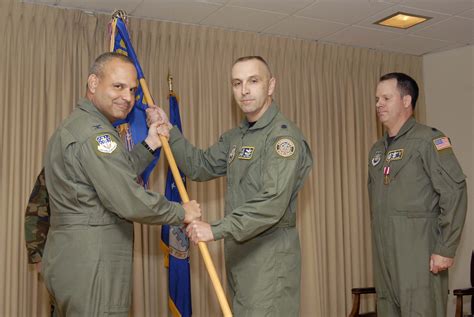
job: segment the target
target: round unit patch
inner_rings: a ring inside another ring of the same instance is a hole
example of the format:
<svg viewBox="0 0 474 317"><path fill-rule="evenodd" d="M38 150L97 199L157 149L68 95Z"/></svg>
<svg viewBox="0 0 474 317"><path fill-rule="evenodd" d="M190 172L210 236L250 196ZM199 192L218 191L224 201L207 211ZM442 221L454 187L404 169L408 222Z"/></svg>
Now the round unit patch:
<svg viewBox="0 0 474 317"><path fill-rule="evenodd" d="M278 154L283 157L289 157L293 155L295 151L295 145L292 140L285 138L281 138L283 139L278 140L275 146L275 149Z"/></svg>

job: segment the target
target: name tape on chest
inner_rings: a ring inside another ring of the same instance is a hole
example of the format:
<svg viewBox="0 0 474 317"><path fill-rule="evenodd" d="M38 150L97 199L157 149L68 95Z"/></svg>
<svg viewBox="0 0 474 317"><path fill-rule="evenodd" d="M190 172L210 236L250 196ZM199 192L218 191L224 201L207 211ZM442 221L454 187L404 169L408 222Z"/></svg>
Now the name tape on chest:
<svg viewBox="0 0 474 317"><path fill-rule="evenodd" d="M255 147L249 146L242 146L240 150L238 158L242 160L248 160L252 159L253 154L255 149Z"/></svg>
<svg viewBox="0 0 474 317"><path fill-rule="evenodd" d="M113 141L110 135L109 134L105 134L96 137L96 140L98 144L97 150L100 152L109 154L114 152L114 151L117 147L117 143Z"/></svg>
<svg viewBox="0 0 474 317"><path fill-rule="evenodd" d="M388 162L397 160L401 160L403 157L403 155L404 149L396 149L398 150L393 150L388 152L386 157L386 161Z"/></svg>
<svg viewBox="0 0 474 317"><path fill-rule="evenodd" d="M296 148L295 145L292 140L291 140L287 138L281 138L283 139L279 139L275 145L275 149L278 155L282 156L283 157L288 157L292 156L295 152Z"/></svg>
<svg viewBox="0 0 474 317"><path fill-rule="evenodd" d="M441 137L433 140L433 142L437 150L438 151L442 151L440 150L451 148L452 146L448 137Z"/></svg>

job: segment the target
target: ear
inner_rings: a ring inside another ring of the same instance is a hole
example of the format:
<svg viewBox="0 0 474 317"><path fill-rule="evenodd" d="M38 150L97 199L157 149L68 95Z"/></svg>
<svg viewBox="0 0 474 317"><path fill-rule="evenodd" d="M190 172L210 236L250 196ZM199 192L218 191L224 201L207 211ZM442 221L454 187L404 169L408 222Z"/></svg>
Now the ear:
<svg viewBox="0 0 474 317"><path fill-rule="evenodd" d="M402 100L403 100L403 102L404 108L408 108L408 107L412 108L411 103L412 101L412 97L409 95L405 95Z"/></svg>
<svg viewBox="0 0 474 317"><path fill-rule="evenodd" d="M273 76L269 81L268 94L268 96L272 96L275 88L276 82L276 80Z"/></svg>
<svg viewBox="0 0 474 317"><path fill-rule="evenodd" d="M99 79L97 75L93 74L90 74L87 81L89 91L92 93L95 93L96 90L99 82Z"/></svg>

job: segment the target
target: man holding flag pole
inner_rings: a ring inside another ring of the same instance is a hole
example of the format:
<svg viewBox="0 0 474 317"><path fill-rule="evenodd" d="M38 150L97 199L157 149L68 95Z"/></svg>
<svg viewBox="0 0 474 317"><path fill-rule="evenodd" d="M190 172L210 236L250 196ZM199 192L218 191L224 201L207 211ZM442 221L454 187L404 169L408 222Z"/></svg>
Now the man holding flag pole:
<svg viewBox="0 0 474 317"><path fill-rule="evenodd" d="M205 181L222 176L227 176L227 187L224 217L212 223L196 220L187 226L187 235L195 244L223 239L228 283L235 316L257 317L270 316L298 316L300 301L300 246L298 232L296 228L296 202L298 194L312 166L312 156L309 146L300 130L279 111L272 97L276 82L266 61L261 56L246 56L238 59L233 63L231 83L235 100L246 116L239 126L222 134L217 142L207 149L196 148L185 139L177 127L169 123L170 133L170 144L179 166L185 175L196 181ZM150 113L150 119L167 121L166 114L160 109L155 107Z"/></svg>

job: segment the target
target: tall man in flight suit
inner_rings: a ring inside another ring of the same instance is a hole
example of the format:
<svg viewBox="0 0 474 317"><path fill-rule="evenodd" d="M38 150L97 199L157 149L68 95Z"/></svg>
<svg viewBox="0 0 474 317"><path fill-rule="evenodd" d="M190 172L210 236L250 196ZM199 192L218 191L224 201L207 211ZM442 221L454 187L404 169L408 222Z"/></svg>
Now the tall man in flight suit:
<svg viewBox="0 0 474 317"><path fill-rule="evenodd" d="M390 73L381 77L376 92L376 108L378 117L386 129L384 136L374 144L369 154L369 175L368 186L371 204L375 283L377 294L377 307L379 315L384 317L403 316L445 317L448 287L448 268L453 265L453 259L459 242L465 219L467 207L467 196L465 176L454 154L450 140L439 130L417 123L412 115L418 96L418 86L412 78L402 73Z"/></svg>
<svg viewBox="0 0 474 317"><path fill-rule="evenodd" d="M175 224L187 223L200 217L200 207L195 201L182 205L168 201L160 194L145 190L136 180L153 158L153 151L161 145L158 135L158 122L151 124L147 138L142 143L135 146L131 152L127 151L112 123L127 116L134 105L137 77L134 65L127 57L116 53L104 53L95 60L88 77L86 98L79 101L77 107L69 117L65 119L50 139L45 157L45 173L51 211L49 231L43 256L42 271L46 285L55 302L55 314L59 316L128 316L131 290L133 239L133 221L151 224Z"/></svg>
<svg viewBox="0 0 474 317"><path fill-rule="evenodd" d="M237 316L257 317L272 316L298 316L300 300L300 247L296 221L296 204L297 196L312 165L312 157L309 146L298 128L280 113L272 99L275 83L266 61L257 55L238 59L232 67L232 83L234 98L246 117L238 127L224 133L215 144L206 150L197 149L185 140L176 127L170 130L170 144L179 166L184 173L193 180L204 181L227 175L227 190L225 204L225 217L211 225L205 222L195 221L188 226L188 234L193 242L218 240L224 238L226 266L229 288L233 302L233 313Z"/></svg>

